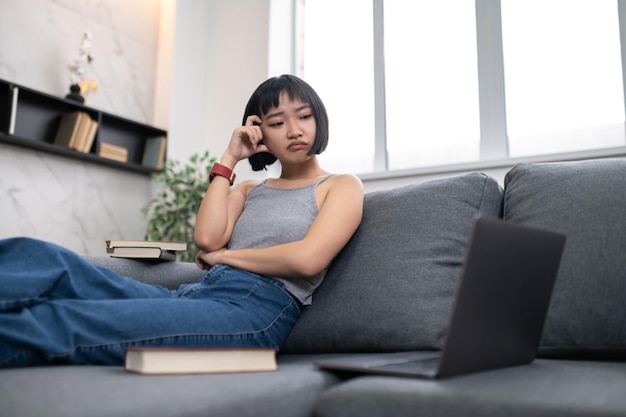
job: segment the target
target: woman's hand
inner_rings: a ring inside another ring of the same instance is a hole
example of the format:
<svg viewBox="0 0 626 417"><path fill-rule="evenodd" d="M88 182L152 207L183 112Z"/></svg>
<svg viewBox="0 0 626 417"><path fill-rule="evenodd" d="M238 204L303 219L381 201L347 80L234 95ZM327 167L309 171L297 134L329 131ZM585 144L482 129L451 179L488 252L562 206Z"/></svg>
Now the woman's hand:
<svg viewBox="0 0 626 417"><path fill-rule="evenodd" d="M206 252L201 250L196 254L195 258L195 262L198 267L203 270L207 271L212 267L219 263L217 259L220 253L226 250L224 248L216 251L210 252Z"/></svg>
<svg viewBox="0 0 626 417"><path fill-rule="evenodd" d="M206 271L208 270L212 267L202 259L202 256L207 253L203 251L198 251L196 255L195 256L195 263L201 270L205 270Z"/></svg>
<svg viewBox="0 0 626 417"><path fill-rule="evenodd" d="M244 126L237 127L232 134L231 139L224 156L232 159L235 163L259 152L268 152L267 147L262 143L263 135L261 128L262 121L260 117L255 115L252 115L248 117Z"/></svg>

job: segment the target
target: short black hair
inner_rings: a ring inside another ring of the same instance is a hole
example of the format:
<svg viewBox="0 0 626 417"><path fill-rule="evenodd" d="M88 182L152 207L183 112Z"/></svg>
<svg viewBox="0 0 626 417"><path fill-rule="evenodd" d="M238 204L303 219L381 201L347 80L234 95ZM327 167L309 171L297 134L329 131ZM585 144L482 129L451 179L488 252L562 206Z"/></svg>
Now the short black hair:
<svg viewBox="0 0 626 417"><path fill-rule="evenodd" d="M316 124L316 134L309 155L319 154L327 148L329 132L328 123L328 116L324 104L314 89L303 80L293 75L287 74L271 78L259 85L250 98L246 106L243 118L242 125L245 125L247 118L252 115L260 116L265 114L273 107L278 107L281 93L286 92L290 100L297 99L310 105ZM276 161L276 157L268 152L261 152L248 158L254 172L265 169Z"/></svg>

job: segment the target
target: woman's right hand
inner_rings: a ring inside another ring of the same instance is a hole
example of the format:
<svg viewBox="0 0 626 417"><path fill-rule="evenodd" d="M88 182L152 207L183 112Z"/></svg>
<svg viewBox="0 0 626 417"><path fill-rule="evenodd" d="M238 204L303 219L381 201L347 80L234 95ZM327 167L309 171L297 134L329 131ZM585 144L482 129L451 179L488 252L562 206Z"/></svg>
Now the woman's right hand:
<svg viewBox="0 0 626 417"><path fill-rule="evenodd" d="M195 262L196 266L202 270L208 271L211 267L202 257L202 256L207 253L201 250L196 253L195 258Z"/></svg>
<svg viewBox="0 0 626 417"><path fill-rule="evenodd" d="M236 128L233 133L229 144L225 152L224 157L230 159L235 163L259 152L268 152L267 148L262 142L263 138L263 134L260 126L262 122L261 118L255 115L251 115L246 120L245 125Z"/></svg>

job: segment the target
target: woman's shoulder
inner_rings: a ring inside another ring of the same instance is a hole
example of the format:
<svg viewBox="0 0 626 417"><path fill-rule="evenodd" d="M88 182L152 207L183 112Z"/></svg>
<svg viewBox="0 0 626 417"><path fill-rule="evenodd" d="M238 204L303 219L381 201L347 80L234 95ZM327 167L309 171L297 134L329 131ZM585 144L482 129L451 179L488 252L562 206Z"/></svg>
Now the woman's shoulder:
<svg viewBox="0 0 626 417"><path fill-rule="evenodd" d="M358 176L351 174L341 173L343 174L336 174L328 176L325 181L322 182L318 188L325 189L324 195L335 194L339 196L343 195L345 197L351 195L362 198L364 192L362 182Z"/></svg>
<svg viewBox="0 0 626 417"><path fill-rule="evenodd" d="M343 173L339 174L334 174L329 176L325 182L332 186L356 188L363 190L363 186L362 182L359 177L353 174Z"/></svg>

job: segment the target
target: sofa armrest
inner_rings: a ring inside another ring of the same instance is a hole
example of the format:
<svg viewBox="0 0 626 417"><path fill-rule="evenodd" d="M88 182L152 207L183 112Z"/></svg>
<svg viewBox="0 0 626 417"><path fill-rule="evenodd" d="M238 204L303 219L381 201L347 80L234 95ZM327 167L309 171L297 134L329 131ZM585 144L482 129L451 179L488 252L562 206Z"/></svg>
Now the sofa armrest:
<svg viewBox="0 0 626 417"><path fill-rule="evenodd" d="M189 262L159 262L120 258L115 258L107 256L86 256L85 258L95 265L107 268L112 270L123 276L131 277L139 281L163 286L170 289L176 289L180 284L195 281L205 273L193 263Z"/></svg>

